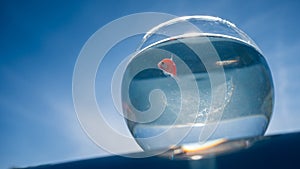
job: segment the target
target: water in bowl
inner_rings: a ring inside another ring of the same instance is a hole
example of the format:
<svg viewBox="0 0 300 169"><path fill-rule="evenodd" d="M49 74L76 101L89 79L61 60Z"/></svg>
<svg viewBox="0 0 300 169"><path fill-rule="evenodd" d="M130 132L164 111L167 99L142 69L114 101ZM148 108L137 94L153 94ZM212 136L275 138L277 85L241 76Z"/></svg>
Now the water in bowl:
<svg viewBox="0 0 300 169"><path fill-rule="evenodd" d="M269 122L273 106L273 86L269 68L262 54L252 46L245 42L231 37L211 34L203 35L173 37L162 40L140 51L130 62L127 67L123 78L122 87L122 98L124 114L130 115L131 118L127 119L128 126L133 136L141 147L145 150L153 150L188 143L199 142L199 136L204 127L217 124L216 127L206 140L212 140L220 138L232 139L262 135L265 131ZM210 80L210 76L217 76L221 73L220 68L225 72L225 80L216 85L215 91L218 91L218 86L226 85L226 92L222 104L218 107L211 108L212 94L212 85ZM163 70L158 68L157 63L166 58L170 58L176 65L176 77ZM154 104L150 101L164 105L164 109L156 109L162 112L154 119L140 121L134 117L148 117L149 113L154 113L148 111ZM183 90L178 83L180 78L182 84L188 84L195 80L197 89L186 87ZM208 122L207 119L214 119L214 113L219 114L221 110L222 117L216 121L212 120ZM165 95L154 95L151 101L150 96L152 91L161 91ZM218 61L211 59L213 55L217 55L220 59ZM183 103L189 106L181 112L181 107ZM198 50L197 54L189 47L192 46ZM182 137L178 143L178 136ZM187 67L190 71L185 71ZM199 99L194 97L199 95ZM180 111L183 115L179 116ZM147 67L142 70L141 67ZM183 92L186 96L183 98Z"/></svg>

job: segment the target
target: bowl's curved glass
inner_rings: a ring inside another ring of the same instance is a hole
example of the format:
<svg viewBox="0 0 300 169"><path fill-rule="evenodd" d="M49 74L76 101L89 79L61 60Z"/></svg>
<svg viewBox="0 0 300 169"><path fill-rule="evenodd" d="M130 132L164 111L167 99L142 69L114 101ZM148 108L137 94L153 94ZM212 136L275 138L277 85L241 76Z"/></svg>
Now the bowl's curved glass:
<svg viewBox="0 0 300 169"><path fill-rule="evenodd" d="M270 70L260 49L247 35L233 24L220 18L209 16L186 16L173 19L157 26L152 29L144 36L135 56L131 59L125 71L122 83L122 97L123 111L127 119L128 126L135 139L144 150L150 150L169 147L183 144L217 139L221 138L230 139L263 135L268 125L273 109L273 84Z"/></svg>

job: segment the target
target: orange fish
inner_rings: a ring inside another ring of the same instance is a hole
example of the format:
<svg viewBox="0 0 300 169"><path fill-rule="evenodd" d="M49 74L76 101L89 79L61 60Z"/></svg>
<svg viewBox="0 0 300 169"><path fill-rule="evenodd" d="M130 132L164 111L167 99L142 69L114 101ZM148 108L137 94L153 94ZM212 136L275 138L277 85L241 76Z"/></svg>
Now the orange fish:
<svg viewBox="0 0 300 169"><path fill-rule="evenodd" d="M166 58L162 60L157 64L158 68L162 70L166 75L172 75L170 76L175 77L177 73L176 72L176 65L172 58L172 57L170 58Z"/></svg>

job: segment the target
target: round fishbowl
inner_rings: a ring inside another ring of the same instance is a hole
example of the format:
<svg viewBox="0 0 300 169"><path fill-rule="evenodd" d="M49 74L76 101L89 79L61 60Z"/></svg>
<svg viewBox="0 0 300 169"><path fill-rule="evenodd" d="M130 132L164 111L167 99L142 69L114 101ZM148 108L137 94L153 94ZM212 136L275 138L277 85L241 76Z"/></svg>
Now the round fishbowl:
<svg viewBox="0 0 300 169"><path fill-rule="evenodd" d="M156 26L144 36L136 52L127 65L122 82L122 101L123 111L129 130L139 145L145 150L167 149L189 143L203 143L219 139L225 139L229 140L259 136L265 133L273 110L274 94L271 73L266 61L260 49L247 35L233 24L218 17L206 16L186 16L176 18Z"/></svg>

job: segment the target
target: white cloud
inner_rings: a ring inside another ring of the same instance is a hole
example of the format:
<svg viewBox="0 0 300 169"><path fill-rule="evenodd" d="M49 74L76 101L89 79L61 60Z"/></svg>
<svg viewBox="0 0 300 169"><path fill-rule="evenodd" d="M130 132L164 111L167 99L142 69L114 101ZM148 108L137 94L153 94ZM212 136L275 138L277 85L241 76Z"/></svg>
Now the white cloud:
<svg viewBox="0 0 300 169"><path fill-rule="evenodd" d="M299 96L300 88L300 80L299 78L300 66L298 66L300 63L298 56L300 44L299 40L292 45L288 45L283 43L278 43L272 51L268 51L268 55L272 56L272 62L270 64L272 68L273 72L273 77L275 85L275 96L276 101L274 109L275 109L268 131L268 134L277 133L282 133L296 131L300 131L300 126L299 122L300 118L300 114L296 112L298 112L298 108L300 101L300 94Z"/></svg>

